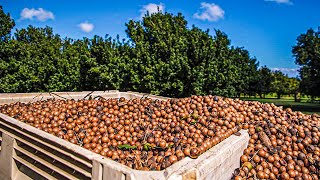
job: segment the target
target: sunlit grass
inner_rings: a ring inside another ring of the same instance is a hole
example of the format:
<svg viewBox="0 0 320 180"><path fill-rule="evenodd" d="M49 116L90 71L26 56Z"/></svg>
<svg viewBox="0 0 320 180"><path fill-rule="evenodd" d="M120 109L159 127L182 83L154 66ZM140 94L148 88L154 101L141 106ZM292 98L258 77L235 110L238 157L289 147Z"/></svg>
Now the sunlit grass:
<svg viewBox="0 0 320 180"><path fill-rule="evenodd" d="M273 103L278 106L282 106L285 108L290 108L295 111L301 111L301 112L309 114L316 113L320 114L320 103L312 103L308 102L311 100L308 98L301 98L301 102L295 102L293 97L283 97L280 99L279 99L272 97L267 97L266 95L266 98L261 98L247 97L243 97L239 99L253 101L258 101L264 103Z"/></svg>

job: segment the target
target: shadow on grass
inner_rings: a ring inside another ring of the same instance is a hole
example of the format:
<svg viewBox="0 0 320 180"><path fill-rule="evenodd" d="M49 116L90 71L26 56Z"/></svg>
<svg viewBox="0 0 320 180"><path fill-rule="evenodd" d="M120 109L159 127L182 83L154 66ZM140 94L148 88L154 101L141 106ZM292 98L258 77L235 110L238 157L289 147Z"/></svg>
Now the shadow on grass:
<svg viewBox="0 0 320 180"><path fill-rule="evenodd" d="M309 113L318 113L319 115L320 111L320 106L318 107L314 106L310 106L296 105L283 105L284 108L290 108L295 111L299 111Z"/></svg>
<svg viewBox="0 0 320 180"><path fill-rule="evenodd" d="M258 101L264 103L273 103L278 106L282 106L285 108L290 108L294 111L301 111L301 112L309 114L316 113L320 114L320 104L318 103L297 102L292 101L294 100L286 99L267 98L259 99L261 98L239 98L243 100L254 101Z"/></svg>

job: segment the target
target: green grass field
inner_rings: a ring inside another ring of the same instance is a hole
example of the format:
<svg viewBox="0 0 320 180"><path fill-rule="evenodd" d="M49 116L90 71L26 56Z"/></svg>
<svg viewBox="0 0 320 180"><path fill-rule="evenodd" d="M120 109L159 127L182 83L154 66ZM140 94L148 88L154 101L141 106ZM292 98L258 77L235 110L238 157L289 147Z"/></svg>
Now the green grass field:
<svg viewBox="0 0 320 180"><path fill-rule="evenodd" d="M272 98L261 98L243 97L239 99L253 101L258 101L264 103L273 103L278 106L282 106L285 108L290 108L295 111L300 111L304 113L309 114L315 113L320 114L320 103L310 103L307 98L301 98L301 102L294 102L294 99L291 97L284 97L280 99Z"/></svg>

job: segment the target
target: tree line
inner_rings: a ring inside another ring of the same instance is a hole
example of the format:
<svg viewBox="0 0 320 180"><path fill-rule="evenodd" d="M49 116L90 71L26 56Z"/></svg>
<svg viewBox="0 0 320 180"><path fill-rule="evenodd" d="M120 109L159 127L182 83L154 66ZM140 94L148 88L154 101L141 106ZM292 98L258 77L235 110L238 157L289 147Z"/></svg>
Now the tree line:
<svg viewBox="0 0 320 180"><path fill-rule="evenodd" d="M117 38L95 36L91 38L76 39L64 38L54 33L51 27L42 28L30 26L26 28L18 29L11 35L11 31L16 24L9 14L4 13L1 6L0 13L0 93L16 92L88 91L117 89L123 91L135 91L173 97L185 97L194 94L200 95L211 94L233 97L237 97L241 94L256 95L262 96L271 92L277 93L279 97L284 94L296 94L300 89L300 80L296 78L290 78L279 71L271 71L267 66L259 67L259 63L255 57L251 57L248 51L242 47L232 46L230 40L226 34L219 30L214 30L214 36L209 34L209 30L205 31L195 26L187 28L187 22L182 14L158 13L147 15L140 21L131 20L125 24L128 40Z"/></svg>

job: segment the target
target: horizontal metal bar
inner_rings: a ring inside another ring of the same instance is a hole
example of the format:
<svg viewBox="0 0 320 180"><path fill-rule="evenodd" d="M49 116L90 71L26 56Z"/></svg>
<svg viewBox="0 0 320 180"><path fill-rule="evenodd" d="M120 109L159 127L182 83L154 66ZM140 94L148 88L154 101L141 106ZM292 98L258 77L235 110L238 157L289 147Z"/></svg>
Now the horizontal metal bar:
<svg viewBox="0 0 320 180"><path fill-rule="evenodd" d="M33 136L26 133L16 128L12 127L5 123L1 121L0 120L0 124L4 125L6 127L11 129L16 132L20 133L20 134L29 138L46 146L55 150L72 158L76 160L89 167L90 168L92 168L92 163L90 163L72 154L68 153L67 153L61 149L43 141L38 139ZM17 135L14 134L9 132L4 129L1 130L11 135L12 137L17 138Z"/></svg>
<svg viewBox="0 0 320 180"><path fill-rule="evenodd" d="M50 179L51 179L53 180L58 179L54 177L44 171L37 167L25 160L20 157L16 156L15 154L13 157L13 159L14 159L22 164L26 166L30 169L34 171L35 173L39 174L44 177Z"/></svg>
<svg viewBox="0 0 320 180"><path fill-rule="evenodd" d="M89 172L77 166L72 163L61 158L51 153L44 149L39 147L35 144L33 144L19 137L16 138L16 139L21 142L25 144L30 147L34 148L36 150L41 152L62 163L71 168L88 177L91 178L91 172ZM16 144L14 148L16 148L17 145Z"/></svg>
<svg viewBox="0 0 320 180"><path fill-rule="evenodd" d="M2 144L1 144L3 140L2 137L2 132L0 132L0 152L2 148L1 147Z"/></svg>
<svg viewBox="0 0 320 180"><path fill-rule="evenodd" d="M76 177L75 177L61 169L55 166L40 158L27 151L22 148L18 146L14 148L23 154L45 166L50 169L51 169L57 173L69 179L76 179ZM22 159L21 156L20 158ZM17 157L19 157L18 155Z"/></svg>

